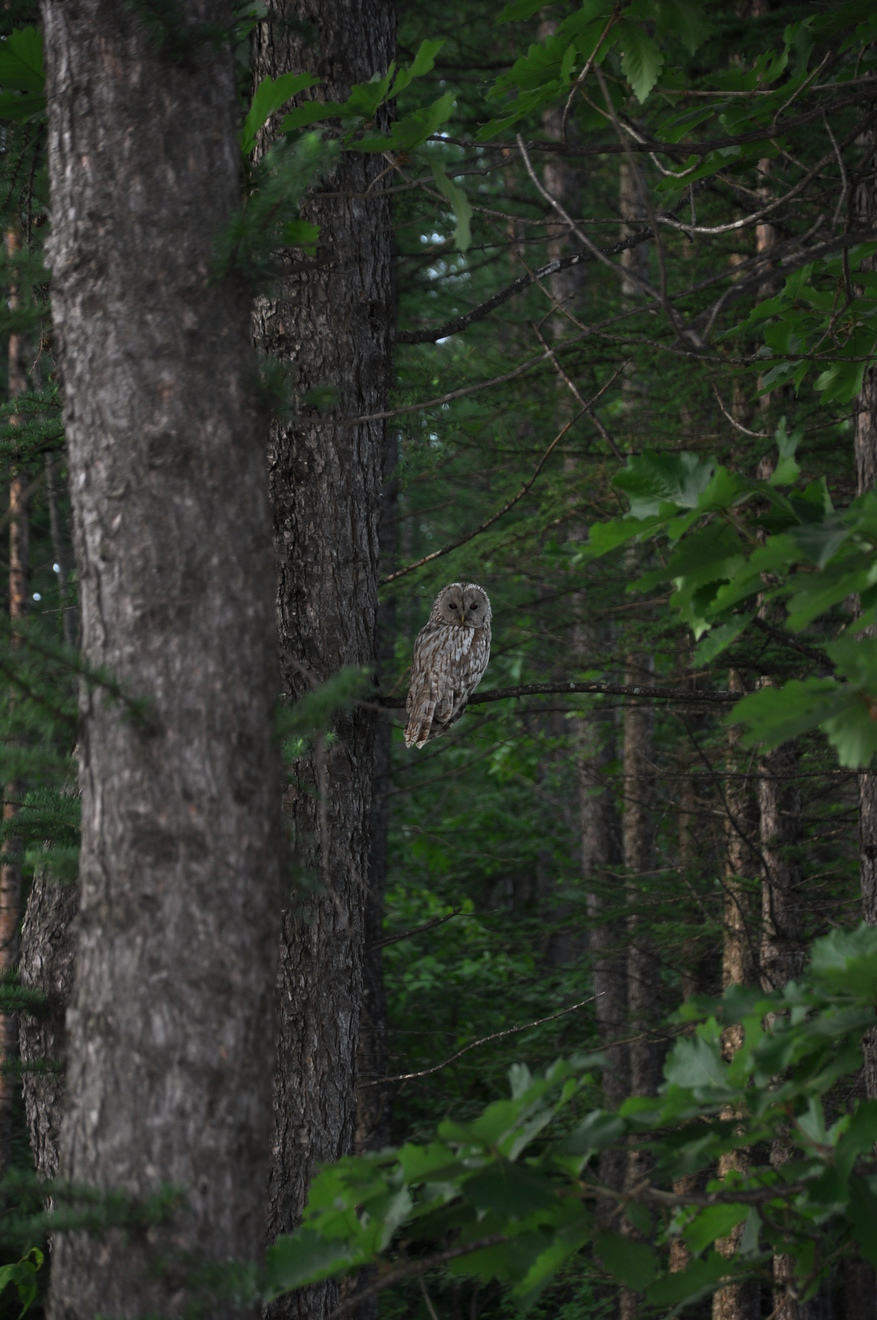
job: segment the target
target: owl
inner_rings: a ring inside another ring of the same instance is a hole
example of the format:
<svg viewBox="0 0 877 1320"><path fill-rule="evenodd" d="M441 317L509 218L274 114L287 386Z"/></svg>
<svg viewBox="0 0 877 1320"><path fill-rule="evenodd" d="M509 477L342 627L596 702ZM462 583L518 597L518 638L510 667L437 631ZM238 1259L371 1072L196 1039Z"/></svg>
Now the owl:
<svg viewBox="0 0 877 1320"><path fill-rule="evenodd" d="M405 733L406 746L422 747L428 740L445 732L462 714L469 698L479 683L488 665L491 637L491 606L485 591L475 584L454 582L445 587L435 600L427 623L417 636L414 646L412 673L406 704L407 722Z"/></svg>

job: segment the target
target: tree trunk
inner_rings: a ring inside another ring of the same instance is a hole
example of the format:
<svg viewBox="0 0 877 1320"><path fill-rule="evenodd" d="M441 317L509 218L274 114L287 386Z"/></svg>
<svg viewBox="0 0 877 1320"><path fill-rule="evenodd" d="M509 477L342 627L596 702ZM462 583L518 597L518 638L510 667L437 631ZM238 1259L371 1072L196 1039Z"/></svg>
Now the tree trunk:
<svg viewBox="0 0 877 1320"><path fill-rule="evenodd" d="M308 202L306 217L321 226L317 259L304 267L291 261L274 297L259 300L255 335L266 352L295 365L296 418L272 427L270 478L279 579L277 600L284 692L293 698L345 667L375 665L379 519L384 423L351 421L386 408L394 305L391 273L392 235L389 199L376 179L387 167L382 158L352 153L341 158L327 184L331 195ZM279 1029L274 1101L275 1129L269 1187L268 1228L271 1239L297 1226L316 1164L337 1158L352 1148L356 1121L356 1066L363 987L364 913L368 883L375 720L371 712L359 710L336 719L333 742L295 762L286 801L299 863L317 885L316 893L292 906L284 918L278 985ZM354 7L340 0L272 0L255 36L255 78L306 70L321 76L320 97L343 101L353 85L385 71L395 54L395 8L373 0ZM333 1310L339 1286L331 1281L278 1300L272 1315L314 1319ZM307 398L317 386L332 400L319 411ZM260 149L271 139L268 125Z"/></svg>
<svg viewBox="0 0 877 1320"><path fill-rule="evenodd" d="M615 1109L629 1094L629 1048L621 1042L627 1028L627 982L623 924L618 902L618 871L621 861L620 830L613 796L606 778L606 769L616 756L616 730L612 714L595 712L582 722L577 742L583 878L587 894L590 951L598 1037L607 1059L602 1081L604 1105ZM599 1179L615 1191L623 1190L627 1153L622 1149L610 1149L600 1154Z"/></svg>
<svg viewBox="0 0 877 1320"><path fill-rule="evenodd" d="M357 1105L354 1147L357 1153L382 1148L390 1144L391 1086L383 1081L389 1070L387 1034L387 1003L384 983L382 948L385 889L389 858L390 796L392 785L391 747L393 726L386 714L377 723L371 821L371 844L364 927L363 998L360 1020ZM394 428L387 428L384 455L380 545L382 573L390 570L394 562L398 539L398 439ZM396 601L391 597L378 607L378 665L379 687L386 687L382 679L392 670L396 632ZM373 1311L377 1315L377 1297Z"/></svg>
<svg viewBox="0 0 877 1320"><path fill-rule="evenodd" d="M261 1254L270 1121L271 1022L279 911L279 768L271 736L271 712L278 692L264 454L258 440L248 291L238 279L213 273L214 242L240 203L237 109L233 52L215 41L215 22L231 24L232 4L183 0L173 56L152 43L128 8L110 0L44 0L53 232L49 247L55 327L63 376L85 662L119 684L84 683L81 696L82 880L74 996L68 1015L68 1087L61 1141L61 1174L75 1183L140 1200L172 1185L181 1191L168 1224L57 1236L48 1312L58 1320L179 1314L194 1300L188 1281L194 1263L255 1260ZM206 1304L211 1316L238 1314L236 1302Z"/></svg>
<svg viewBox="0 0 877 1320"><path fill-rule="evenodd" d="M735 726L728 735L728 767L732 777L725 779L725 830L726 848L723 881L724 896L723 987L754 984L757 972L757 946L751 888L745 878L754 873L758 865L754 844L757 827L752 790L748 777L742 773L744 762L739 750L740 730ZM715 1292L712 1304L712 1320L757 1320L761 1290L756 1282L734 1283ZM721 1177L734 1170L745 1173L748 1154L742 1150L731 1152L720 1159L717 1174ZM726 1028L723 1038L723 1053L729 1060L742 1043L742 1026ZM741 1225L727 1237L717 1242L717 1249L730 1259L735 1253L742 1235ZM742 693L743 687L737 672L729 673L729 690ZM723 1111L723 1118L734 1117L733 1112Z"/></svg>
<svg viewBox="0 0 877 1320"><path fill-rule="evenodd" d="M24 1066L23 1085L25 1108L35 1169L42 1180L57 1178L59 1171L59 1140L66 1067L66 1010L72 994L74 970L74 921L79 905L79 885L59 883L52 878L48 867L41 866L32 880L22 932L20 976L22 983L43 993L47 1001L45 1009L38 1015L22 1012L20 1022L20 1047Z"/></svg>
<svg viewBox="0 0 877 1320"><path fill-rule="evenodd" d="M9 493L9 617L13 624L27 614L29 605L30 553L30 521L27 503L30 478L26 470L18 469L11 476ZM0 863L0 977L6 977L17 968L19 953L22 885L20 840L11 835L4 841ZM0 1177L10 1163L13 1114L19 1046L17 1015L0 1013ZM22 338L18 333L12 333L8 345L8 386L10 399L20 398L27 390ZM25 788L22 780L14 779L4 785L3 820L8 827L15 821ZM21 245L18 230L10 230L7 236L7 255L13 260ZM18 305L18 292L14 285L9 294L9 308L14 311ZM7 700L14 702L15 698L12 692ZM17 641L13 632L12 645Z"/></svg>

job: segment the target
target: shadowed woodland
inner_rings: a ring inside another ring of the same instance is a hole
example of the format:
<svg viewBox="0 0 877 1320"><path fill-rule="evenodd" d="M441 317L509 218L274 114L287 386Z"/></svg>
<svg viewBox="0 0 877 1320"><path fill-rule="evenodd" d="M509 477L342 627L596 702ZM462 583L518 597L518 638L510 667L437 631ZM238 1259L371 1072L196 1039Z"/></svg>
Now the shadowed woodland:
<svg viewBox="0 0 877 1320"><path fill-rule="evenodd" d="M637 0L447 6L361 1L11 0L0 13L1 326L9 357L0 446L9 503L3 522L9 608L0 617L0 762L4 792L0 881L0 1313L70 1318L256 1314L275 1320L590 1320L684 1314L715 1320L864 1320L877 1315L877 635L877 17L870 2ZM478 582L493 608L490 664L462 719L417 751L401 738L413 642L442 586Z"/></svg>

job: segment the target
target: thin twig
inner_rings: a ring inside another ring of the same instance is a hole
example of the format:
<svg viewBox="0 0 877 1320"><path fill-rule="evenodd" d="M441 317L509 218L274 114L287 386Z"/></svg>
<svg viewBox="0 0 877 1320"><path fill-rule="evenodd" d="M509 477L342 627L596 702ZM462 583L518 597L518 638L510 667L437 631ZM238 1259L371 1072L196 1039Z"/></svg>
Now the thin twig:
<svg viewBox="0 0 877 1320"><path fill-rule="evenodd" d="M560 364L555 354L542 334L538 326L533 326L541 344L548 354L556 370L584 411L589 417L617 460L622 464L626 461L624 455L592 407L628 366L629 359L618 368L590 403L584 399L575 384Z"/></svg>
<svg viewBox="0 0 877 1320"><path fill-rule="evenodd" d="M739 700L743 694L717 689L665 688L657 686L631 685L597 681L534 683L487 690L476 694L469 698L468 706L503 700L532 696L556 694L582 694L619 696L644 700L659 700L690 704L731 704ZM405 702L397 698L380 698L376 699L383 708L403 709Z"/></svg>
<svg viewBox="0 0 877 1320"><path fill-rule="evenodd" d="M566 140L567 126L570 112L575 95L581 86L594 64L596 58L610 30L618 21L620 17L620 8L617 4L606 24L595 47L572 86L563 111L560 137L562 142Z"/></svg>
<svg viewBox="0 0 877 1320"><path fill-rule="evenodd" d="M474 1252L505 1243L509 1239L503 1234L495 1234L463 1245L454 1247L421 1260L409 1263L395 1270L348 1298L329 1314L328 1320L338 1320L369 1298L406 1279L419 1277L432 1269Z"/></svg>
<svg viewBox="0 0 877 1320"><path fill-rule="evenodd" d="M449 914L435 918L415 928L409 929L381 940L369 946L370 949L381 949L423 933L445 923L458 915L462 912L462 908L456 908Z"/></svg>
<svg viewBox="0 0 877 1320"><path fill-rule="evenodd" d="M433 1074L449 1065L471 1050L496 1040L525 1031L567 1015L572 1012L595 1001L599 996L591 996L551 1015L497 1032L472 1042L442 1062L419 1072L389 1077L361 1083L363 1087L418 1079Z"/></svg>
<svg viewBox="0 0 877 1320"><path fill-rule="evenodd" d="M486 530L508 512L530 490L557 444L584 413L584 409L562 428L541 457L531 477L526 481L517 494L510 499L495 513L473 531L465 534L438 550L381 579L381 585L386 585L400 578L430 562L449 553L472 539Z"/></svg>
<svg viewBox="0 0 877 1320"><path fill-rule="evenodd" d="M767 439L771 438L768 433L756 432L750 430L734 419L732 415L726 409L720 396L715 382L711 381L712 388L718 404L721 411L727 420L740 432L752 438Z"/></svg>

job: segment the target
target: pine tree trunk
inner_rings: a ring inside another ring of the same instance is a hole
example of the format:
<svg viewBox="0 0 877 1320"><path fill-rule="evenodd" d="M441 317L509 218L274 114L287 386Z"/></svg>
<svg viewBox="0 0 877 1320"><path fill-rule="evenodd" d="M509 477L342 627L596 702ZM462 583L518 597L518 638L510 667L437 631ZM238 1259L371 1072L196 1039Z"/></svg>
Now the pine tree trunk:
<svg viewBox="0 0 877 1320"><path fill-rule="evenodd" d="M277 597L283 690L292 699L346 666L375 665L383 423L351 420L384 410L389 390L389 347L393 327L392 234L389 200L377 178L387 167L380 157L349 153L334 168L323 199L317 195L306 207L307 218L321 226L317 258L284 274L275 297L260 299L256 315L256 338L267 352L295 366L295 419L272 427L270 479L279 580ZM274 1106L274 1153L269 1183L268 1229L271 1239L297 1225L315 1166L351 1150L356 1126L356 1064L363 990L363 947L369 867L375 718L360 709L337 719L332 744L295 764L286 803L299 863L317 890L306 899L297 898L285 915L278 982L279 1027ZM255 79L306 70L323 78L318 96L343 101L353 85L385 71L395 55L395 7L373 0L354 6L341 0L272 0L255 36ZM339 1286L331 1281L282 1299L272 1309L272 1315L313 1319L333 1310ZM329 400L319 411L307 397L318 386ZM271 139L270 123L260 148Z"/></svg>
<svg viewBox="0 0 877 1320"><path fill-rule="evenodd" d="M607 1060L602 1079L603 1101L608 1108L617 1107L629 1094L629 1048L621 1042L627 1027L627 984L623 918L617 914L620 902L611 895L619 889L618 874L621 861L620 828L605 770L616 755L616 732L612 714L594 712L582 725L577 741L583 879L586 891L589 926L589 949L593 973L593 988L598 1036ZM599 1180L614 1190L623 1190L627 1153L622 1149L610 1149L600 1154ZM582 635L582 648L588 640Z"/></svg>
<svg viewBox="0 0 877 1320"><path fill-rule="evenodd" d="M877 772L864 772L859 775L859 857L863 917L868 924L877 925ZM855 432L855 457L858 495L877 487L877 369L872 367L865 373L862 390L857 401ZM855 199L855 209L858 220L863 227L872 223L877 212L877 186L872 179L859 185ZM867 1094L870 1099L877 1099L877 1030L867 1033L865 1041L865 1078ZM868 146L873 154L875 144L873 136Z"/></svg>
<svg viewBox="0 0 877 1320"><path fill-rule="evenodd" d="M48 1003L39 1016L22 1011L20 1023L20 1047L24 1066L23 1085L25 1108L35 1169L42 1180L53 1179L59 1174L59 1141L66 1068L66 1010L72 994L74 970L74 921L79 905L79 883L63 884L53 880L47 866L39 868L31 884L22 932L20 976L22 983L43 993Z"/></svg>
<svg viewBox="0 0 877 1320"><path fill-rule="evenodd" d="M30 553L30 516L28 506L29 472L19 468L11 476L9 494L9 616L12 623L25 617L29 608ZM5 839L0 856L0 978L16 971L19 956L22 885L20 840L13 835ZM19 1050L19 1024L16 1014L0 1014L0 1177L8 1168L11 1151L12 1124ZM20 398L28 390L21 334L12 333L8 345L8 386L10 399ZM20 779L13 779L4 785L3 820L8 827L16 820L26 786ZM14 229L7 233L7 256L13 261L21 246L20 234ZM8 301L11 312L18 308L18 291L13 285ZM15 694L10 692L8 700L14 702ZM17 644L14 632L11 645Z"/></svg>
<svg viewBox="0 0 877 1320"><path fill-rule="evenodd" d="M123 695L96 683L84 685L81 698L82 878L74 996L68 1015L68 1087L61 1141L61 1174L75 1183L142 1199L172 1184L182 1191L170 1223L132 1232L57 1235L48 1313L59 1320L180 1314L192 1297L187 1281L194 1261L256 1260L264 1244L264 1191L270 1134L273 984L279 922L279 769L271 736L271 714L278 690L265 462L253 403L255 383L247 289L236 277L214 275L214 242L240 203L237 109L233 53L199 27L207 21L231 24L232 4L190 0L179 5L178 58L154 45L127 7L110 0L44 0L53 232L49 248L55 328L63 377L85 662L112 675ZM236 1302L207 1305L214 1317L240 1313Z"/></svg>
<svg viewBox="0 0 877 1320"><path fill-rule="evenodd" d="M751 783L742 771L745 763L739 749L740 731L735 726L728 736L728 768L733 777L725 780L725 808L724 923L722 980L724 989L734 985L754 985L757 972L757 923L754 917L752 891L745 879L757 871L758 861L754 848L757 827ZM758 1320L761 1289L756 1282L734 1283L715 1292L712 1304L712 1320ZM718 1173L720 1177L734 1170L745 1172L747 1165L746 1151L733 1151L719 1159ZM723 1038L723 1053L729 1060L742 1043L742 1027L734 1026L726 1029ZM715 1245L730 1260L736 1252L742 1233L741 1226ZM729 676L729 690L742 693L743 687L738 674L732 670ZM733 1112L723 1112L723 1118L733 1118Z"/></svg>

